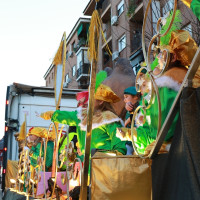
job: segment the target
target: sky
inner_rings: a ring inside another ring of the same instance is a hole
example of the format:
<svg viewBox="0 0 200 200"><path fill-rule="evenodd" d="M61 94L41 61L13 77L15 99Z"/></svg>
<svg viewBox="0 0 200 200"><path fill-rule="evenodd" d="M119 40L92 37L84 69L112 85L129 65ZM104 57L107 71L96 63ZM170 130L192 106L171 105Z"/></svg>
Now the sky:
<svg viewBox="0 0 200 200"><path fill-rule="evenodd" d="M1 71L0 76L0 128L0 140L4 134L5 118L4 120L5 113L6 87L14 82L30 85L39 86L45 86L45 82L43 76L49 67L58 48L64 31L66 31L66 36L68 36L78 19L83 16L83 11L90 0L14 0L0 0L0 67Z"/></svg>

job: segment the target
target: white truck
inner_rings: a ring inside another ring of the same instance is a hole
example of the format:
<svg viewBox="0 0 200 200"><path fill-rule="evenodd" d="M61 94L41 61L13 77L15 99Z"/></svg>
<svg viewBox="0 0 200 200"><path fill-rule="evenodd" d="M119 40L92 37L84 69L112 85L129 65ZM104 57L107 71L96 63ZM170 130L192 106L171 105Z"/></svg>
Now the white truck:
<svg viewBox="0 0 200 200"><path fill-rule="evenodd" d="M51 122L50 120L44 120L36 116L36 112L40 113L56 109L55 106L54 88L33 86L25 85L17 83L13 83L13 84L7 87L6 103L5 116L5 133L4 138L3 167L3 171L2 190L5 186L5 177L7 160L18 160L18 144L16 140L14 135L19 131L21 126L25 119L25 113L26 115L26 129L27 133L30 127L41 127L48 128ZM76 109L77 105L76 96L77 92L83 91L79 89L65 89L64 87L62 94L60 109L61 110L71 111Z"/></svg>

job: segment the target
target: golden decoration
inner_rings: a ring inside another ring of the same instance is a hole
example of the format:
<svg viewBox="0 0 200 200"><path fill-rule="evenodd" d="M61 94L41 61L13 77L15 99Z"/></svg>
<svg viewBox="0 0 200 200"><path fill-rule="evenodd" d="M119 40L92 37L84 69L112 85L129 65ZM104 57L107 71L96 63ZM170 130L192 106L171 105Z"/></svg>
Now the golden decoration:
<svg viewBox="0 0 200 200"><path fill-rule="evenodd" d="M120 101L120 98L114 93L110 87L103 84L101 84L98 88L95 94L95 99L104 101L112 103L116 103L116 102Z"/></svg>

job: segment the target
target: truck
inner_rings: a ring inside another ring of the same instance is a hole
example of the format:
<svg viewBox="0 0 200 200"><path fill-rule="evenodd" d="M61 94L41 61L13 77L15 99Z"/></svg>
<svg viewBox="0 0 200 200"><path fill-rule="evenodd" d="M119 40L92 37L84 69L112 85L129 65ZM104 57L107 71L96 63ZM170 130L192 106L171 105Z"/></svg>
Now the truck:
<svg viewBox="0 0 200 200"><path fill-rule="evenodd" d="M18 150L19 150L18 143L15 138L15 134L19 132L21 126L25 120L26 115L26 133L32 127L43 127L48 129L51 122L50 120L44 120L36 116L36 113L42 113L50 110L55 111L56 109L55 105L54 88L52 87L43 87L33 86L17 83L13 83L7 87L6 99L5 112L5 130L3 148L3 161L2 188L4 191L5 185L5 177L7 162L7 160L13 160L17 161L19 159L19 155ZM72 111L76 109L77 105L76 96L77 92L81 92L81 89L69 89L63 88L62 95L62 99L60 105L60 110Z"/></svg>

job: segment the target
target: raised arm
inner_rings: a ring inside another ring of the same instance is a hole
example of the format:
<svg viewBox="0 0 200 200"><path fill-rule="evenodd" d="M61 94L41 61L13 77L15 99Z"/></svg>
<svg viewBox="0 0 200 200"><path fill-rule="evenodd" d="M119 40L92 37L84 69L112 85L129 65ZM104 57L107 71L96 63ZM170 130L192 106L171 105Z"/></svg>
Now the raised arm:
<svg viewBox="0 0 200 200"><path fill-rule="evenodd" d="M58 110L54 112L52 117L51 120L53 122L57 122L62 124L66 124L70 126L74 126L78 125L80 121L77 117L77 111L62 111Z"/></svg>

